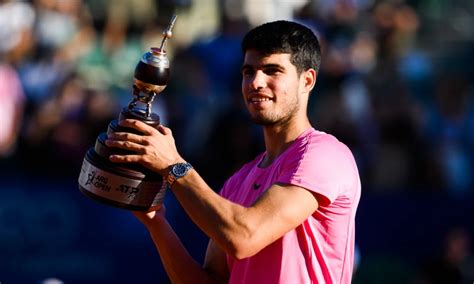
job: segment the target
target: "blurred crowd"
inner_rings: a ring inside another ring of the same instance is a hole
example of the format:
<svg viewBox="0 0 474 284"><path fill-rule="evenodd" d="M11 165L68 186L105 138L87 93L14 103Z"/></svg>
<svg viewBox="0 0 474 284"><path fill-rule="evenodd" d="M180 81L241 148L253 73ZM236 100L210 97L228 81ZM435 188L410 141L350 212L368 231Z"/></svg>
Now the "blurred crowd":
<svg viewBox="0 0 474 284"><path fill-rule="evenodd" d="M161 42L162 32L175 12L179 17L166 48L171 61L171 79L168 86L155 100L153 107L165 125L171 127L182 155L195 166L217 191L227 176L263 149L260 128L251 123L242 102L240 87L242 54L239 41L250 27L275 19L291 19L307 25L315 31L322 45L323 60L316 87L311 96L309 114L315 128L333 134L351 148L357 160L365 193L400 192L444 192L456 197L472 195L474 191L474 60L474 1L397 0L68 0L0 0L0 170L3 176L77 178L86 150L94 145L96 138L131 100L134 68L144 53ZM463 240L464 234L454 233L452 240Z"/></svg>
<svg viewBox="0 0 474 284"><path fill-rule="evenodd" d="M310 103L310 116L316 128L334 134L351 148L356 156L365 191L448 191L455 195L467 195L474 185L474 122L472 70L474 33L468 33L474 18L473 2L456 0L456 4L441 1L309 0L287 1L211 0L101 0L37 0L25 1L1 0L0 5L0 151L2 168L38 175L77 176L85 150L93 145L96 137L130 100L134 69L142 54L161 42L161 35L173 13L179 14L174 36L168 43L168 53L171 59L172 76L169 85L154 103L154 111L161 116L163 123L172 127L183 156L195 163L217 187L234 170L263 149L258 128L250 124L241 103L240 86L240 39L249 27L275 19L291 19L308 25L318 34L323 48L323 64Z"/></svg>

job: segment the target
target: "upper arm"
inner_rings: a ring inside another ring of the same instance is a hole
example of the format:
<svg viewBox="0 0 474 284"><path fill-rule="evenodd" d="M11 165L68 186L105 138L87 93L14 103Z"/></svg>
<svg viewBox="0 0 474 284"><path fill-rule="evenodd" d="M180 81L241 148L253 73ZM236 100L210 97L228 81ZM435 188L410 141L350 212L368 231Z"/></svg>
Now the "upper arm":
<svg viewBox="0 0 474 284"><path fill-rule="evenodd" d="M203 268L219 283L228 283L229 277L229 272L227 264L226 256L225 252L216 245L211 239L208 244L205 257Z"/></svg>
<svg viewBox="0 0 474 284"><path fill-rule="evenodd" d="M246 249L243 257L251 256L281 237L286 233L301 224L317 210L318 206L317 195L306 189L298 186L277 184L273 184L252 206L248 208L243 216L241 216L241 220L246 223L249 236Z"/></svg>

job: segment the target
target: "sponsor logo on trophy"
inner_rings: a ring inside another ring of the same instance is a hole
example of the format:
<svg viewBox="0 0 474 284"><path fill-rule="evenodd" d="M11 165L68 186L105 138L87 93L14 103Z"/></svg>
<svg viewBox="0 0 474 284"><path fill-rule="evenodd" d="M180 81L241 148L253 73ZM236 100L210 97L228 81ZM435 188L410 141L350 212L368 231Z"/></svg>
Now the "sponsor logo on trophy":
<svg viewBox="0 0 474 284"><path fill-rule="evenodd" d="M167 188L162 176L149 170L139 164L119 164L110 162L108 158L111 154L126 154L131 152L122 149L110 148L105 145L108 134L114 131L139 133L132 129L122 127L117 124L120 120L131 118L139 120L156 128L160 123L160 118L158 114L152 112L152 103L155 97L163 91L169 82L170 74L169 60L164 48L167 40L172 37L172 29L176 20L176 14L171 20L169 25L163 33L163 37L160 47L152 47L149 52L145 53L135 68L133 90L133 98L127 107L123 108L118 118L110 122L107 131L98 135L95 145L88 150L84 158L78 181L80 191L89 197L100 202L116 207L131 210L145 211L152 207L162 204Z"/></svg>

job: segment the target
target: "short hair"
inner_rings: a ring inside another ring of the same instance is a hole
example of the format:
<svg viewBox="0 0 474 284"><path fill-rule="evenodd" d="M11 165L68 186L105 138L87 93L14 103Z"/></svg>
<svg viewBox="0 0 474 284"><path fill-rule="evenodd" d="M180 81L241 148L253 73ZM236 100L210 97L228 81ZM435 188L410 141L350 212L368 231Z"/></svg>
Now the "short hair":
<svg viewBox="0 0 474 284"><path fill-rule="evenodd" d="M290 53L290 62L295 65L298 73L312 68L318 72L321 61L321 50L319 42L315 34L306 26L293 22L280 20L263 24L249 31L245 36L242 42L241 47L243 54L250 49L254 49L264 55L268 55L278 53Z"/></svg>

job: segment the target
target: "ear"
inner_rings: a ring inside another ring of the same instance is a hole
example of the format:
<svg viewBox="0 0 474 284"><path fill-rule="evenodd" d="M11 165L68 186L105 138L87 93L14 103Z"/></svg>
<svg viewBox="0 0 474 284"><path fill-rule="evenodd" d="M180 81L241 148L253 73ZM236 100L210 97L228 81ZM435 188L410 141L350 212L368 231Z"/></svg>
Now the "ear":
<svg viewBox="0 0 474 284"><path fill-rule="evenodd" d="M317 72L313 69L311 68L307 70L302 72L301 75L300 79L302 80L302 85L304 89L304 91L309 93L314 87L316 82Z"/></svg>

